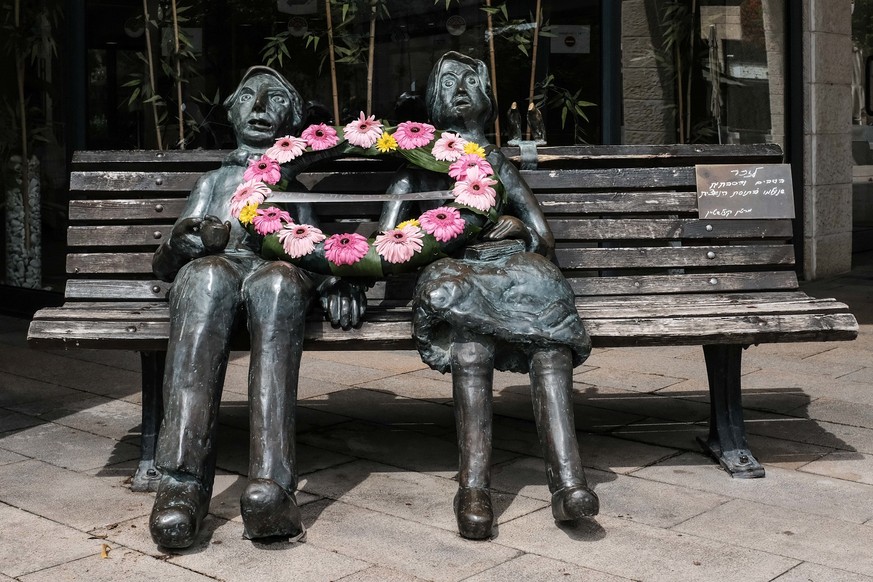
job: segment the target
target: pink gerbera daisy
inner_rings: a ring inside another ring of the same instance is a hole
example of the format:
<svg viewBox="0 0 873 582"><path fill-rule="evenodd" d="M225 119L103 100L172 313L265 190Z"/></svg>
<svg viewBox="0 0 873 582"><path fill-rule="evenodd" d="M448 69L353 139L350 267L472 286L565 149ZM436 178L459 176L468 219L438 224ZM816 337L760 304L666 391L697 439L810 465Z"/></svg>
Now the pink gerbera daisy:
<svg viewBox="0 0 873 582"><path fill-rule="evenodd" d="M433 235L436 240L440 242L446 242L455 238L464 231L465 224L465 220L462 218L458 209L450 207L441 207L435 209L429 210L422 214L419 219L422 229L427 233Z"/></svg>
<svg viewBox="0 0 873 582"><path fill-rule="evenodd" d="M253 219L253 225L256 232L262 235L266 235L274 233L282 229L284 223L288 223L292 222L291 216L288 212L275 207L268 207L263 209L259 208L256 215Z"/></svg>
<svg viewBox="0 0 873 582"><path fill-rule="evenodd" d="M314 250L314 245L326 239L322 231L316 227L306 224L286 224L283 229L279 232L278 237L286 253L292 258L299 258L310 253Z"/></svg>
<svg viewBox="0 0 873 582"><path fill-rule="evenodd" d="M328 260L336 265L351 265L356 263L362 259L369 251L369 245L366 238L356 233L334 234L324 242L325 255Z"/></svg>
<svg viewBox="0 0 873 582"><path fill-rule="evenodd" d="M493 175L494 172L491 164L484 159L474 154L465 154L459 158L449 166L449 176L457 180L463 180L467 178L467 173L470 168L476 168L479 175Z"/></svg>
<svg viewBox="0 0 873 582"><path fill-rule="evenodd" d="M419 227L412 225L408 225L401 228L397 228L389 230L375 238L375 247L378 254L390 263L402 263L408 261L414 254L422 249L423 245L423 238L424 234Z"/></svg>
<svg viewBox="0 0 873 582"><path fill-rule="evenodd" d="M454 132L443 132L441 136L436 142L433 147L432 154L436 160L453 162L459 159L464 153L464 146L468 142Z"/></svg>
<svg viewBox="0 0 873 582"><path fill-rule="evenodd" d="M399 124L393 135L397 142L400 149L407 150L425 146L433 140L435 128L430 124L408 121Z"/></svg>
<svg viewBox="0 0 873 582"><path fill-rule="evenodd" d="M467 179L457 181L453 189L453 193L456 202L475 208L482 211L487 211L494 206L496 199L496 192L493 187L498 182L483 175L479 175L478 170L468 171Z"/></svg>
<svg viewBox="0 0 873 582"><path fill-rule="evenodd" d="M302 154L307 145L306 141L300 138L294 137L289 135L279 138L272 147L266 150L265 155L276 160L280 164L288 162L296 158Z"/></svg>
<svg viewBox="0 0 873 582"><path fill-rule="evenodd" d="M231 201L231 214L237 219L241 210L245 207L252 204L262 204L272 191L267 185L260 181L250 180L239 185L232 196Z"/></svg>
<svg viewBox="0 0 873 582"><path fill-rule="evenodd" d="M274 159L264 154L258 159L251 161L244 174L244 180L249 181L254 180L263 182L269 184L275 184L280 180L281 176L279 163Z"/></svg>
<svg viewBox="0 0 873 582"><path fill-rule="evenodd" d="M321 150L328 149L334 146L338 143L337 133L334 128L322 123L322 124L311 125L302 132L301 136L313 150Z"/></svg>
<svg viewBox="0 0 873 582"><path fill-rule="evenodd" d="M383 132L382 124L376 120L374 115L367 117L361 111L359 119L353 121L345 126L344 131L345 139L352 144L367 149L371 147L376 143Z"/></svg>

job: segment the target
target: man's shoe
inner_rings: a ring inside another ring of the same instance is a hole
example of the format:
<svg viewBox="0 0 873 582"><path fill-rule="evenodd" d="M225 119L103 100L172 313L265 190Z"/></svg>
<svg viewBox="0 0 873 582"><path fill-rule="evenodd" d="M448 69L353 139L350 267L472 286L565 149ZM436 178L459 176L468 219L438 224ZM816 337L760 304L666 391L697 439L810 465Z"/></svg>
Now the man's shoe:
<svg viewBox="0 0 873 582"><path fill-rule="evenodd" d="M149 523L150 532L153 539L159 546L176 549L189 547L193 543L200 528L203 519L208 511L210 494L197 479L191 476L178 477L171 475L164 475L161 479Z"/></svg>
<svg viewBox="0 0 873 582"><path fill-rule="evenodd" d="M255 539L277 537L298 539L304 532L301 516L293 493L289 492L274 481L267 479L254 479L249 482L240 499L241 513L244 525L244 536L248 539Z"/></svg>
<svg viewBox="0 0 873 582"><path fill-rule="evenodd" d="M551 503L553 516L556 521L572 521L582 517L596 516L599 511L599 499L593 491L582 484L563 488L553 493Z"/></svg>
<svg viewBox="0 0 873 582"><path fill-rule="evenodd" d="M478 540L491 538L493 519L493 511L489 489L484 488L460 487L454 499L454 506L459 532L463 538Z"/></svg>

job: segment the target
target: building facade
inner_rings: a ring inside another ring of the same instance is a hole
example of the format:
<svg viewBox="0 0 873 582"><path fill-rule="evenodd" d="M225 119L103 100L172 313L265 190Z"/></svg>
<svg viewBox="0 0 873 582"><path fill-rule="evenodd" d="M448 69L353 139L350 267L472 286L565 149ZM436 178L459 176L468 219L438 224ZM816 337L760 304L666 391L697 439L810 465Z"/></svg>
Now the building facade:
<svg viewBox="0 0 873 582"><path fill-rule="evenodd" d="M363 109L389 121L418 114L430 66L446 50L456 50L486 61L493 73L502 129L494 127L494 140L505 140L506 112L512 103L525 110L532 99L543 110L549 144L779 143L794 174L799 276L811 280L850 270L853 252L873 249L873 153L873 132L868 124L866 57L873 46L873 0L451 0L335 0L329 18L322 0L42 0L28 4L35 9L50 9L47 17L36 16L40 27L26 84L34 114L48 140L33 142L41 179L41 274L36 287L62 290L67 165L73 150L185 147L233 147L221 103L248 66L267 63L281 70L303 94L315 114L342 122ZM18 235L11 231L11 206L5 205L4 228L7 252ZM8 58L0 67L8 88L18 87ZM6 152L16 150L8 131L0 134ZM6 285L20 285L7 275Z"/></svg>

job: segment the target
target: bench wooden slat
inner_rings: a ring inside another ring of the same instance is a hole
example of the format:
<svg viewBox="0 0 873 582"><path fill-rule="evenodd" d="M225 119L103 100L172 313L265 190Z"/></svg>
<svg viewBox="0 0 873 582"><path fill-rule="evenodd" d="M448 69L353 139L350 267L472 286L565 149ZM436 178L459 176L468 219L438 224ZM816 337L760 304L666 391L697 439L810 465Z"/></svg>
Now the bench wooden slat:
<svg viewBox="0 0 873 582"><path fill-rule="evenodd" d="M172 284L155 279L147 280L99 280L70 278L67 283L65 294L66 300L90 301L113 300L121 301L142 300L146 301L165 298Z"/></svg>
<svg viewBox="0 0 873 582"><path fill-rule="evenodd" d="M84 171L71 173L70 191L118 192L131 191L167 192L178 191L187 193L191 190L198 179L202 176L203 172L192 171L188 172L176 171L150 172L146 173L130 171Z"/></svg>
<svg viewBox="0 0 873 582"><path fill-rule="evenodd" d="M582 241L659 239L664 240L697 239L719 239L723 238L738 239L787 239L791 237L791 221L777 221L750 220L738 221L702 221L695 219L550 219L549 223L557 240L572 239ZM171 224L156 224L134 225L71 226L68 230L67 238L69 246L157 246L168 236L172 228ZM376 222L355 222L354 231L369 236L378 226Z"/></svg>
<svg viewBox="0 0 873 582"><path fill-rule="evenodd" d="M735 266L768 265L792 265L794 261L794 248L789 245L710 246L702 246L618 248L559 248L555 251L558 262L562 269L626 269L707 267L711 268ZM713 253L712 259L708 254Z"/></svg>
<svg viewBox="0 0 873 582"><path fill-rule="evenodd" d="M640 219L636 218L612 219L569 218L548 220L556 240L572 240L586 241L652 239L670 240L691 239L720 239L724 238L737 239L790 239L792 235L792 226L790 220L762 220L706 221L695 219Z"/></svg>
<svg viewBox="0 0 873 582"><path fill-rule="evenodd" d="M609 277L568 277L568 281L577 296L602 295L623 295L627 296L649 294L708 293L730 291L795 289L799 286L796 274L792 271L712 273L670 275L617 276Z"/></svg>
<svg viewBox="0 0 873 582"><path fill-rule="evenodd" d="M799 314L731 317L726 316L646 319L611 319L583 320L595 346L606 347L721 344L747 344L782 342L851 340L857 336L858 325L853 315L846 313L832 314Z"/></svg>
<svg viewBox="0 0 873 582"><path fill-rule="evenodd" d="M586 188L609 189L647 189L694 188L696 184L694 167L669 167L665 168L618 168L574 169L558 171L526 170L521 171L521 175L533 190L582 190Z"/></svg>
<svg viewBox="0 0 873 582"><path fill-rule="evenodd" d="M666 318L584 319L594 345L598 347L685 345L718 344L748 344L793 341L829 341L855 339L858 329L857 320L849 313L825 314L793 314ZM44 320L36 318L30 326L29 341L34 347L95 347L123 349L166 349L169 321L144 321ZM411 347L411 323L407 321L369 322L360 329L347 330L335 329L325 322L308 321L305 332L306 346L312 349L379 349L383 347L406 349Z"/></svg>
<svg viewBox="0 0 873 582"><path fill-rule="evenodd" d="M556 254L559 263L563 269L605 269L719 267L762 265L792 265L794 261L794 251L792 246L755 245L739 247L725 246L671 247L607 248L591 248L557 249ZM150 274L152 269L152 252L127 252L123 253L71 253L67 255L67 272L75 274L104 273L125 273ZM716 253L712 260L706 255L710 252Z"/></svg>
<svg viewBox="0 0 873 582"><path fill-rule="evenodd" d="M653 213L662 214L697 213L697 196L695 192L664 191L660 192L633 192L550 193L534 192L547 216L555 214L649 214Z"/></svg>
<svg viewBox="0 0 873 582"><path fill-rule="evenodd" d="M92 200L71 200L69 206L69 218L71 222L98 222L137 220L164 220L172 223L182 212L186 203L185 198L153 198L140 200L132 199Z"/></svg>
<svg viewBox="0 0 873 582"><path fill-rule="evenodd" d="M808 297L807 298L788 301L775 298L769 301L764 299L747 303L699 304L677 300L673 302L653 302L648 305L626 305L619 307L620 302L609 307L584 303L577 308L581 317L585 320L624 318L648 318L706 316L716 312L724 316L746 315L753 314L758 316L797 313L819 313L824 314L848 312L848 306L833 299L816 299Z"/></svg>

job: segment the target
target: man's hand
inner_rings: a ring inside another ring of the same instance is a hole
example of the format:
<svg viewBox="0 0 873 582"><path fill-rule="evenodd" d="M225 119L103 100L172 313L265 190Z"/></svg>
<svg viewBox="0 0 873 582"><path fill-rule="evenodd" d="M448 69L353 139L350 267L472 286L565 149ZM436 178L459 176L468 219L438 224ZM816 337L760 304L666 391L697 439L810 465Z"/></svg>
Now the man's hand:
<svg viewBox="0 0 873 582"><path fill-rule="evenodd" d="M341 327L345 330L361 325L366 309L367 302L365 293L366 289L364 285L333 277L319 287L322 309L333 327Z"/></svg>
<svg viewBox="0 0 873 582"><path fill-rule="evenodd" d="M535 231L531 229L520 219L514 216L502 215L498 219L496 225L483 235L482 239L492 241L508 239L518 239L524 241L527 251L541 254L548 257L550 254L550 250L542 239Z"/></svg>
<svg viewBox="0 0 873 582"><path fill-rule="evenodd" d="M171 233L170 243L174 253L189 259L220 252L225 248L229 239L230 231L230 222L222 223L216 216L208 215L204 217L190 217L182 219L175 224Z"/></svg>

